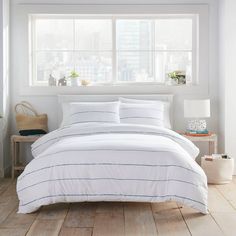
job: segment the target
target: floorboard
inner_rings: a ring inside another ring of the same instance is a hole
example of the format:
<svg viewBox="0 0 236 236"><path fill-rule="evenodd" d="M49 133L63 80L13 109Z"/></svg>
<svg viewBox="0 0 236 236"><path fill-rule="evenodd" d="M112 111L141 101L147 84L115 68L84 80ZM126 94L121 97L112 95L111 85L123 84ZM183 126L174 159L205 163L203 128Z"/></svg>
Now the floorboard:
<svg viewBox="0 0 236 236"><path fill-rule="evenodd" d="M27 232L27 236L55 236L59 235L60 230L63 223L63 220L46 220L36 219L32 225L28 233Z"/></svg>
<svg viewBox="0 0 236 236"><path fill-rule="evenodd" d="M1 224L5 221L8 216L9 215L16 209L18 205L18 201L16 196L10 196L6 197L4 196L0 196L0 224Z"/></svg>
<svg viewBox="0 0 236 236"><path fill-rule="evenodd" d="M230 236L235 236L236 234L236 212L225 212L221 213L217 212L218 213L214 212L213 214L212 212L212 216L215 220L225 235Z"/></svg>
<svg viewBox="0 0 236 236"><path fill-rule="evenodd" d="M91 228L67 228L63 227L60 232L59 236L92 236L92 233L93 229Z"/></svg>
<svg viewBox="0 0 236 236"><path fill-rule="evenodd" d="M17 209L16 209L0 224L0 228L10 228L19 229L23 229L27 231L29 231L28 230L35 220L37 216L37 213L27 214L19 214L17 213Z"/></svg>
<svg viewBox="0 0 236 236"><path fill-rule="evenodd" d="M163 203L156 203L152 204L152 208L156 225L158 233L158 235L169 236L187 236L191 235L190 231L189 231L187 226L179 209L179 208L175 202L167 202Z"/></svg>
<svg viewBox="0 0 236 236"><path fill-rule="evenodd" d="M224 198L228 200L235 210L236 208L236 183L232 182L231 183L222 185L215 185L215 186L224 197Z"/></svg>
<svg viewBox="0 0 236 236"><path fill-rule="evenodd" d="M206 215L200 214L196 210L181 205L174 202L156 203L151 204L147 203L128 203L116 202L84 203L56 204L43 207L36 212L31 214L17 214L18 200L16 193L16 182L9 179L0 179L0 236L92 236L154 236L158 235L165 236L200 236L211 235L218 236L223 235L230 236L234 236L236 231L236 176L232 182L226 185L209 185L209 210L210 214Z"/></svg>
<svg viewBox="0 0 236 236"><path fill-rule="evenodd" d="M38 216L37 219L52 220L64 220L67 214L69 206L69 204L55 204L51 205L42 207Z"/></svg>
<svg viewBox="0 0 236 236"><path fill-rule="evenodd" d="M108 236L112 235L117 236L123 236L125 235L124 220L124 214L119 212L105 212L101 213L97 213L95 219L94 227L93 232L93 236Z"/></svg>
<svg viewBox="0 0 236 236"><path fill-rule="evenodd" d="M235 210L233 207L218 190L215 185L209 185L208 190L208 208L210 212L234 212Z"/></svg>
<svg viewBox="0 0 236 236"><path fill-rule="evenodd" d="M17 230L14 228L0 228L0 236L25 236L27 232L27 230L23 229L17 229Z"/></svg>
<svg viewBox="0 0 236 236"><path fill-rule="evenodd" d="M124 206L125 226L125 231L126 235L132 235L139 236L143 235L156 236L157 232L155 223L152 212L151 205L152 204L144 203L125 203Z"/></svg>
<svg viewBox="0 0 236 236"><path fill-rule="evenodd" d="M10 186L13 181L12 179L0 179L0 195Z"/></svg>
<svg viewBox="0 0 236 236"><path fill-rule="evenodd" d="M93 228L94 224L94 221L97 207L97 203L96 203L90 202L92 203L74 203L70 205L69 211L67 215L64 223L64 227L82 227Z"/></svg>

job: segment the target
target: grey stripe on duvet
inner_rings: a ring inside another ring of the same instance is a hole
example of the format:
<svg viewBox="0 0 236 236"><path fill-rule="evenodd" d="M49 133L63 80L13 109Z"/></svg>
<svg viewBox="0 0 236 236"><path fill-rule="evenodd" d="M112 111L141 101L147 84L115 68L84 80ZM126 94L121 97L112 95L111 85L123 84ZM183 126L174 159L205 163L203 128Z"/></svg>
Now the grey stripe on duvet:
<svg viewBox="0 0 236 236"><path fill-rule="evenodd" d="M54 155L59 153L72 152L76 151L77 152L90 152L105 151L122 152L138 152L155 153L162 153L171 152L168 150L152 150L134 149L125 149L103 148L97 148L95 149L77 149L63 150L57 151L47 154L42 155L33 160L36 161L37 161L47 157L48 156ZM173 152L173 151L174 150L170 151Z"/></svg>
<svg viewBox="0 0 236 236"><path fill-rule="evenodd" d="M80 112L76 112L72 114L71 115L71 116L79 114L90 113L106 113L115 114L116 116L117 112L109 111L78 111Z"/></svg>
<svg viewBox="0 0 236 236"><path fill-rule="evenodd" d="M60 140L60 138L75 136L90 136L104 134L110 134L114 133L119 134L135 134L150 135L154 135L154 136L158 135L162 135L162 136L170 138L171 140L180 139L178 140L183 141L182 138L178 137L174 137L173 139L172 135L160 133L154 132L148 132L130 131L111 131L109 132L92 132L77 134L78 133L70 134L63 134L62 136L49 139L44 142L39 144L32 149L32 151L33 151L46 143L51 141L54 140ZM66 127L65 129L64 127L63 130L66 129L70 128L71 127ZM58 132L62 130L62 129L60 130L56 131ZM95 121L94 123L96 123Z"/></svg>
<svg viewBox="0 0 236 236"><path fill-rule="evenodd" d="M25 187L21 189L17 190L17 192L20 192L24 190L41 184L50 182L61 181L76 181L74 180L83 181L83 180L90 181L97 181L110 180L121 181L125 181L150 182L177 182L192 185L196 187L199 187L199 185L195 184L194 183L183 180L175 179L156 179L158 180L152 179L132 179L128 178L124 179L120 178L61 178L59 179L50 179L42 181L39 182Z"/></svg>
<svg viewBox="0 0 236 236"><path fill-rule="evenodd" d="M146 109L148 110L152 110L156 111L163 112L163 109L152 108L148 107L141 107L143 108L135 107L124 107L126 108L122 107L121 106L120 110L127 110L125 111L130 110L137 110L142 111Z"/></svg>
<svg viewBox="0 0 236 236"><path fill-rule="evenodd" d="M120 117L120 119L150 119L161 120L162 122L162 119L156 117L152 117L144 116L143 117L139 116L140 117L136 116L128 116L124 117Z"/></svg>
<svg viewBox="0 0 236 236"><path fill-rule="evenodd" d="M114 121L112 119L108 121L109 120L96 121L98 120L93 121L89 121L85 119L83 120L85 121L79 121L70 123L70 125L84 123L114 123Z"/></svg>
<svg viewBox="0 0 236 236"><path fill-rule="evenodd" d="M128 166L145 167L162 167L160 168L174 167L184 169L193 173L200 175L200 174L192 169L185 167L177 165L161 165L143 164L139 164L117 163L72 163L70 164L61 164L49 166L44 167L27 173L22 176L22 175L18 177L18 182L20 182L24 177L35 173L43 170L57 167L68 166Z"/></svg>
<svg viewBox="0 0 236 236"><path fill-rule="evenodd" d="M177 198L191 201L202 205L206 207L207 205L201 202L194 199L182 196L176 195L136 195L118 194L114 194L105 193L101 194L66 194L50 195L38 198L23 204L20 204L21 207L26 206L37 201L39 201L43 199L49 198L60 197L80 197L78 196L85 197L90 197L107 196L111 196L129 197L133 197L154 198Z"/></svg>

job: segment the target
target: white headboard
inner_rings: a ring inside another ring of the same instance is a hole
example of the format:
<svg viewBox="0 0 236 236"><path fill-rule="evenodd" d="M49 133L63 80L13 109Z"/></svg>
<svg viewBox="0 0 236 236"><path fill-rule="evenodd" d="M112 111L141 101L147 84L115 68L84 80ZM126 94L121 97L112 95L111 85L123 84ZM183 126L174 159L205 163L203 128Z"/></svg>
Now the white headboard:
<svg viewBox="0 0 236 236"><path fill-rule="evenodd" d="M171 94L150 94L134 95L136 94L131 95L121 94L114 94L110 95L58 95L58 127L62 119L62 103L77 102L97 102L114 101L118 100L120 96L121 97L130 98L144 100L153 100L166 101L170 103L170 115L171 125L173 128L173 95Z"/></svg>

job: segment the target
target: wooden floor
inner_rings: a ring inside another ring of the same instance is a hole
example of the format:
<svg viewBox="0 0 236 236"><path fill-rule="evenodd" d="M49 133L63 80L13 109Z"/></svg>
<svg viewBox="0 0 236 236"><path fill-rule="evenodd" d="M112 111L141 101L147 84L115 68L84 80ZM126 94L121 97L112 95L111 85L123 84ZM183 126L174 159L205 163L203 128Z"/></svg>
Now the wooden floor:
<svg viewBox="0 0 236 236"><path fill-rule="evenodd" d="M161 235L165 236L170 235L182 236L193 235L201 236L236 235L236 177L231 184L215 186L209 186L209 206L210 214L203 215L187 207L171 202L150 204L146 203L86 203L64 204L58 204L41 208L41 210L32 214L17 214L17 209L18 201L15 188L15 182L8 179L0 179L0 236L20 236L24 235L31 236L52 236L56 235L65 236L120 236L125 235L146 236Z"/></svg>

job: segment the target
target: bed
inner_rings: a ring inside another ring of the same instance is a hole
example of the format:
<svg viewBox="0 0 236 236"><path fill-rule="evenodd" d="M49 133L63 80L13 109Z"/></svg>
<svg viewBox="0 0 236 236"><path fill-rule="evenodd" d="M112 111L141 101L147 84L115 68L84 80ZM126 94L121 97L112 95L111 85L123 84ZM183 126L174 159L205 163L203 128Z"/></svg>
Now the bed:
<svg viewBox="0 0 236 236"><path fill-rule="evenodd" d="M200 151L193 143L170 129L173 125L172 110L172 95L85 95L62 95L58 97L59 103L58 116L59 128L37 140L32 146L32 153L34 158L26 167L23 173L17 179L17 193L20 201L18 213L32 213L42 206L62 202L106 201L153 202L176 201L191 207L204 214L207 214L207 180L202 168L194 161ZM70 114L70 123L66 123L65 114ZM139 101L147 100L147 104L140 104ZM119 102L115 102L120 97L126 97ZM138 102L131 103L135 98ZM149 99L154 104L148 104ZM168 114L165 112L168 104ZM166 124L167 116L169 117Z"/></svg>

